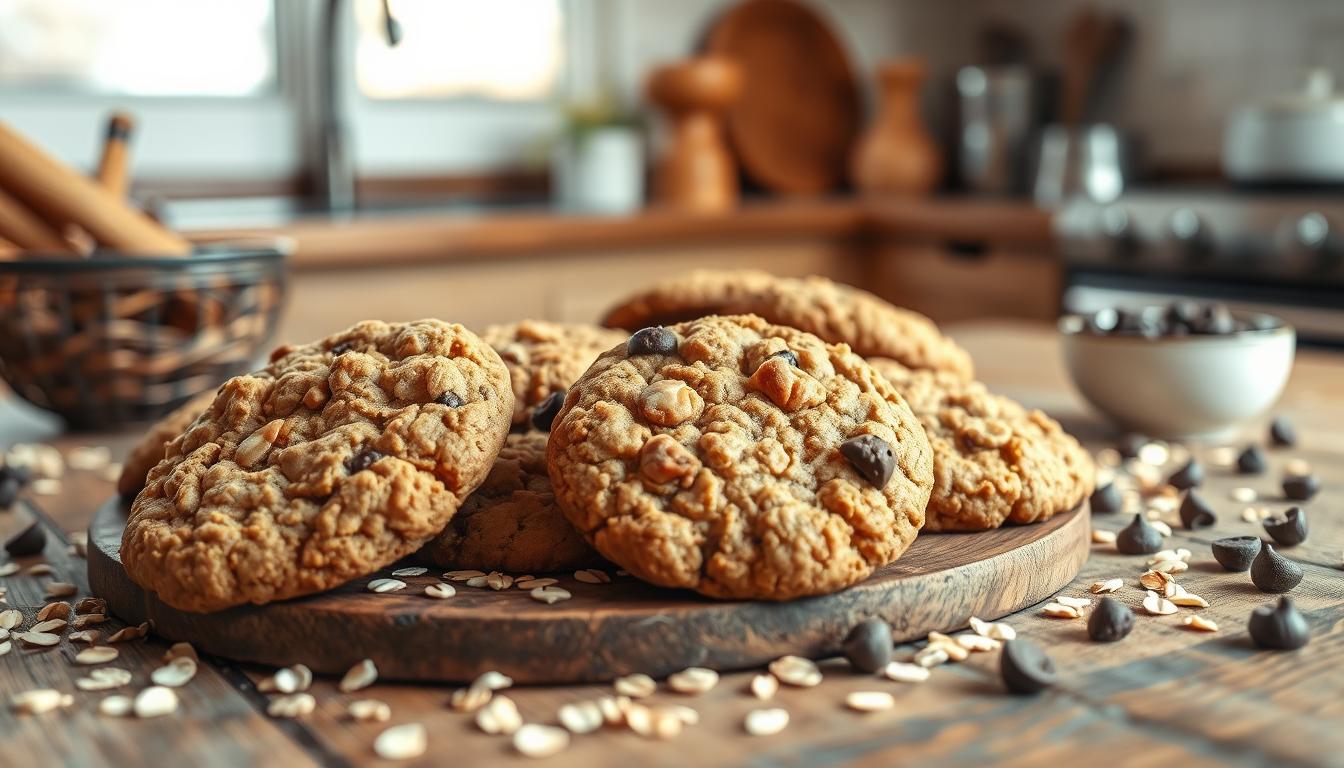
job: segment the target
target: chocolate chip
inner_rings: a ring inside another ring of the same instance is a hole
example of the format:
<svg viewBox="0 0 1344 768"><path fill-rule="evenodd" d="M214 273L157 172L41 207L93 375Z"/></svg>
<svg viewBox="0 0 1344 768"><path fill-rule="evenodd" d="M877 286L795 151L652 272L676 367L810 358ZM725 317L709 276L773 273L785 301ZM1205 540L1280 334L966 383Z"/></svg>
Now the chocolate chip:
<svg viewBox="0 0 1344 768"><path fill-rule="evenodd" d="M1238 536L1219 539L1212 542L1211 547L1212 553L1216 561L1226 570L1234 572L1244 572L1250 569L1252 563L1261 550L1262 542L1257 536Z"/></svg>
<svg viewBox="0 0 1344 768"><path fill-rule="evenodd" d="M18 480L12 477L6 477L0 480L0 510L6 510L13 506L19 495L22 487Z"/></svg>
<svg viewBox="0 0 1344 768"><path fill-rule="evenodd" d="M1123 507L1122 495L1118 487L1112 482L1095 490L1089 499L1089 503L1092 513L1101 513L1106 514L1120 512Z"/></svg>
<svg viewBox="0 0 1344 768"><path fill-rule="evenodd" d="M665 355L675 353L678 347L676 336L671 332L660 326L641 329L631 336L627 344L627 352L628 356L659 354Z"/></svg>
<svg viewBox="0 0 1344 768"><path fill-rule="evenodd" d="M354 347L353 342L348 341L346 342L342 342L332 347L330 351L333 356L339 356L351 351Z"/></svg>
<svg viewBox="0 0 1344 768"><path fill-rule="evenodd" d="M839 449L841 453L859 473L875 487L884 488L895 470L895 460L894 453L886 441L874 435L864 434L847 440L840 444Z"/></svg>
<svg viewBox="0 0 1344 768"><path fill-rule="evenodd" d="M1295 562L1278 554L1270 544L1264 543L1260 552L1253 561L1250 570L1251 579L1255 586L1263 592L1282 593L1292 590L1302 579L1304 575L1302 568Z"/></svg>
<svg viewBox="0 0 1344 768"><path fill-rule="evenodd" d="M1147 437L1141 434L1135 433L1128 433L1122 436L1116 447L1123 458L1130 459L1134 459L1138 457L1140 450L1150 441Z"/></svg>
<svg viewBox="0 0 1344 768"><path fill-rule="evenodd" d="M1198 333L1210 335L1224 335L1233 333L1238 329L1229 308L1225 304L1215 303L1204 306L1199 317L1195 322L1193 330Z"/></svg>
<svg viewBox="0 0 1344 768"><path fill-rule="evenodd" d="M782 351L774 353L769 356L771 358L782 358L792 366L797 368L799 365L799 360L796 354L792 351L787 349Z"/></svg>
<svg viewBox="0 0 1344 768"><path fill-rule="evenodd" d="M1238 472L1242 474L1261 474L1265 472L1267 467L1267 462L1263 452L1256 445L1249 445L1237 456L1237 464Z"/></svg>
<svg viewBox="0 0 1344 768"><path fill-rule="evenodd" d="M351 475L365 470L381 459L385 458L385 454L371 448L363 448L346 460L345 465L347 470Z"/></svg>
<svg viewBox="0 0 1344 768"><path fill-rule="evenodd" d="M1308 537L1308 523L1305 511L1300 507L1295 506L1288 509L1282 517L1272 516L1263 521L1264 530L1281 546L1290 547L1303 543Z"/></svg>
<svg viewBox="0 0 1344 768"><path fill-rule="evenodd" d="M434 400L435 403L451 408L458 408L465 405L465 401L452 391L445 391Z"/></svg>
<svg viewBox="0 0 1344 768"><path fill-rule="evenodd" d="M893 637L889 624L879 618L874 617L866 619L853 627L842 645L842 652L853 668L863 673L874 673L882 671L892 659Z"/></svg>
<svg viewBox="0 0 1344 768"><path fill-rule="evenodd" d="M45 529L35 521L23 532L6 543L5 550L12 556L19 557L39 554L44 550L46 542Z"/></svg>
<svg viewBox="0 0 1344 768"><path fill-rule="evenodd" d="M1304 617L1297 611L1290 598L1286 596L1280 598L1276 604L1265 604L1254 609L1248 621L1248 630L1252 640L1259 648L1270 650L1295 650L1308 644L1310 637L1309 627Z"/></svg>
<svg viewBox="0 0 1344 768"><path fill-rule="evenodd" d="M566 394L566 389L560 389L547 396L534 410L531 416L532 425L538 430L547 432L551 430L555 419L563 405Z"/></svg>
<svg viewBox="0 0 1344 768"><path fill-rule="evenodd" d="M1163 538L1160 532L1148 523L1142 514L1136 514L1133 521L1127 526L1118 532L1116 538L1116 549L1123 554L1151 554L1161 550L1163 543Z"/></svg>
<svg viewBox="0 0 1344 768"><path fill-rule="evenodd" d="M1057 683L1058 677L1056 667L1046 653L1038 646L1029 640L1020 637L1015 639L1004 641L1001 656L1001 675L1008 690L1014 693L1025 694L1034 694L1053 686Z"/></svg>
<svg viewBox="0 0 1344 768"><path fill-rule="evenodd" d="M1280 447L1294 447L1297 443L1296 431L1292 422L1285 417L1277 417L1272 421L1269 432L1272 445Z"/></svg>
<svg viewBox="0 0 1344 768"><path fill-rule="evenodd" d="M0 464L0 481L9 480L13 480L21 487L28 484L32 480L33 474L31 467L24 465L10 465Z"/></svg>
<svg viewBox="0 0 1344 768"><path fill-rule="evenodd" d="M1306 475L1291 475L1284 478L1282 485L1285 496L1289 499L1299 501L1308 501L1320 491L1320 480L1313 474Z"/></svg>
<svg viewBox="0 0 1344 768"><path fill-rule="evenodd" d="M1167 483L1179 490L1187 490L1201 485L1204 480L1204 470L1197 460L1191 458L1185 465L1176 471L1168 478Z"/></svg>
<svg viewBox="0 0 1344 768"><path fill-rule="evenodd" d="M1179 516L1183 525L1186 529L1193 530L1213 526L1217 521L1217 516L1210 505L1194 491L1190 490L1186 492L1185 496L1179 508Z"/></svg>
<svg viewBox="0 0 1344 768"><path fill-rule="evenodd" d="M1102 597L1088 619L1087 628L1089 637L1096 642L1114 642L1122 639L1130 633L1134 625L1134 613L1128 606L1109 597Z"/></svg>

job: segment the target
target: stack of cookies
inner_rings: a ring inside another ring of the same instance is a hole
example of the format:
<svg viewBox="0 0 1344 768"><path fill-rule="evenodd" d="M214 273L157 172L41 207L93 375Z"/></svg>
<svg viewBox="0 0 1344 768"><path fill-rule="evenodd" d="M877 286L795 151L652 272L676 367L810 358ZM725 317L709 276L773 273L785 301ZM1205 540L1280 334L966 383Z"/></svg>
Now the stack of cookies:
<svg viewBox="0 0 1344 768"><path fill-rule="evenodd" d="M432 319L398 324L369 321L312 344L276 349L270 364L188 404L155 427L126 461L120 491L133 498L121 558L132 578L172 607L202 612L326 591L412 554L445 568L537 573L572 570L608 560L646 582L722 598L783 600L841 590L900 557L920 531L970 531L1041 520L1076 506L1091 490L1093 469L1086 452L1049 417L992 394L974 380L971 358L927 319L823 278L783 279L756 272L698 272L660 283L611 310L601 327L524 321L480 333Z"/></svg>

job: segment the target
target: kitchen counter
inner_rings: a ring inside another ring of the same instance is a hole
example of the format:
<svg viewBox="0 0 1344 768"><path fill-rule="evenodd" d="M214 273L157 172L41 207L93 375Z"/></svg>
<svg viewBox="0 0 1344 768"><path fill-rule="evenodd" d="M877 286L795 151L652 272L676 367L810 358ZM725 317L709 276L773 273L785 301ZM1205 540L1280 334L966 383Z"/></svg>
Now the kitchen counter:
<svg viewBox="0 0 1344 768"><path fill-rule="evenodd" d="M1199 614L1218 622L1218 633L1200 633L1178 626L1187 609L1171 617L1137 616L1135 632L1118 644L1089 643L1083 621L1044 618L1039 605L1003 619L1047 649L1062 673L1058 689L1032 697L1008 695L999 680L996 653L974 654L967 662L936 667L929 682L912 685L852 674L843 662L824 662L825 680L816 689L782 689L771 704L790 711L789 727L774 737L747 737L740 726L746 712L761 704L743 692L752 672L728 673L713 691L698 698L658 692L654 701L692 706L701 721L670 742L644 740L622 729L575 737L569 749L541 764L566 766L996 764L1036 765L1131 761L1157 765L1338 763L1344 748L1339 692L1344 689L1344 518L1335 513L1344 503L1344 358L1302 351L1279 412L1297 420L1301 448L1269 451L1272 473L1248 479L1214 467L1204 490L1221 517L1216 527L1195 532L1177 530L1167 546L1188 548L1195 554L1178 583L1211 603ZM75 692L72 680L88 670L71 665L74 649L66 642L56 649L16 649L0 659L5 694L48 685L76 694L72 708L39 716L0 712L6 753L33 765L121 763L340 765L375 762L370 744L385 725L351 723L341 716L349 696L337 693L332 679L314 683L318 711L297 721L268 718L256 682L269 671L222 662L208 662L195 680L180 690L181 708L175 715L147 721L101 717L94 707L103 694ZM1272 599L1252 588L1245 574L1224 574L1211 560L1208 542L1221 536L1257 533L1227 494L1232 487L1247 485L1266 494L1265 505L1281 510L1274 485L1290 457L1311 461L1325 486L1311 505L1311 539L1286 553L1303 564L1307 576L1291 595L1312 625L1312 643L1296 653L1257 652L1249 645L1244 624L1251 609ZM1066 382L1055 335L1047 326L997 323L962 326L950 330L974 354L980 374L992 387L1052 413L1096 451L1114 437L1083 406ZM429 728L429 749L422 764L537 764L510 752L506 738L481 734L464 715L447 708L449 686L377 685L357 695L389 702L393 723L422 722ZM80 531L113 487L94 473L71 469L57 495L34 497L52 525L66 532ZM46 438L65 451L81 445L109 445L119 456L138 435L58 436L43 420L26 419L12 399L0 402L0 442ZM1135 585L1144 562L1098 546L1064 595L1084 596L1092 582L1123 576L1127 583L1116 596L1137 609L1144 593ZM607 692L600 686L510 689L526 720L552 722L558 705ZM153 639L123 646L117 665L132 669L138 690L166 647ZM898 697L895 710L864 715L845 709L842 699L853 690L886 690ZM40 604L36 577L4 577L9 604L31 615ZM53 540L46 555L60 577L82 583L84 563ZM1094 528L1116 531L1128 522L1119 515L1096 515Z"/></svg>
<svg viewBox="0 0 1344 768"><path fill-rule="evenodd" d="M652 208L626 216L600 216L524 210L481 213L385 213L299 219L291 223L256 229L207 229L187 232L193 238L214 240L261 235L292 238L296 247L291 263L296 270L462 261L511 256L536 256L692 245L784 241L801 237L844 241L875 240L902 242L933 242L1033 248L1047 251L1052 241L1050 213L1020 201L982 201L966 199L902 200L843 199L754 201L726 214L709 214Z"/></svg>

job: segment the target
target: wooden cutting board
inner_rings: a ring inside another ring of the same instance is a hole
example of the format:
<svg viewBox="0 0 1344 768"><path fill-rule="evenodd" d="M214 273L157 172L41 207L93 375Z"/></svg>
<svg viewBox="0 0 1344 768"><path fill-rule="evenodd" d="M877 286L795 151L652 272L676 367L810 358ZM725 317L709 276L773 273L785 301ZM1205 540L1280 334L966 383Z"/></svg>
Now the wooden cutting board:
<svg viewBox="0 0 1344 768"><path fill-rule="evenodd" d="M704 51L734 60L745 75L743 94L727 111L726 122L730 142L746 176L761 187L784 194L816 195L837 189L845 179L851 152L860 128L862 113L858 87L844 48L825 20L814 9L794 0L745 0L714 20L704 39Z"/></svg>
<svg viewBox="0 0 1344 768"><path fill-rule="evenodd" d="M391 594L370 594L365 577L328 593L262 606L246 606L212 614L194 614L170 608L129 580L118 557L126 503L114 499L99 509L89 530L88 567L91 591L107 600L111 613L132 624L152 620L156 634L173 641L189 641L201 652L233 660L279 666L304 663L317 672L338 675L363 658L373 659L383 679L466 682L486 670L500 670L521 683L600 682L638 671L659 677L693 665L725 670L759 666L788 653L819 658L835 654L846 633L858 620L875 615L890 621L898 641L918 640L932 630L949 631L965 626L970 615L992 620L1047 598L1073 579L1088 556L1090 541L1089 513L1079 509L1043 523L976 534L921 535L902 558L863 582L836 594L788 602L714 601L687 592L654 587L624 576L608 584L579 583L566 573L559 584L573 593L573 599L548 606L531 599L526 591L474 589L458 583L455 597L439 601L422 595L423 587L438 580L439 570L408 579L408 589Z"/></svg>

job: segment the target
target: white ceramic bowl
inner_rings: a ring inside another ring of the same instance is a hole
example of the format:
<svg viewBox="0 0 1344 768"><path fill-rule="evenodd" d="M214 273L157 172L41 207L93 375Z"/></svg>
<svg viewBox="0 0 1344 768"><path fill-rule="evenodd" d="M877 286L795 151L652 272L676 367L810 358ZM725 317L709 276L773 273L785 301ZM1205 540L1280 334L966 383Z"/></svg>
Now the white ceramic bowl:
<svg viewBox="0 0 1344 768"><path fill-rule="evenodd" d="M1277 318L1267 330L1249 330L1227 335L1197 335L1151 338L1127 334L1103 335L1086 331L1080 316L1067 316L1060 320L1064 356L1075 386L1095 408L1125 428L1152 437L1168 439L1220 439L1234 434L1239 426L1269 410L1281 393L1291 371L1295 350L1295 330Z"/></svg>

